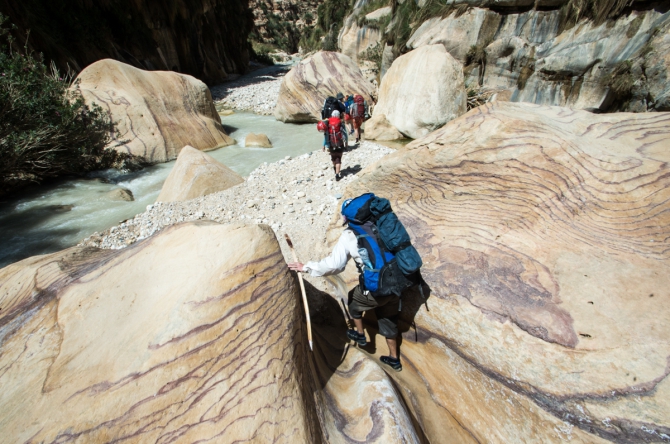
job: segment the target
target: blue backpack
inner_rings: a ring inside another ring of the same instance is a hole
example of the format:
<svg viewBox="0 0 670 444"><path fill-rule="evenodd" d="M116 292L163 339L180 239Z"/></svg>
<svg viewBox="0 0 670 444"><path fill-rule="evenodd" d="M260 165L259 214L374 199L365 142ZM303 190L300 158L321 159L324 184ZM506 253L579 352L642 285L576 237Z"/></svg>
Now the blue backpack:
<svg viewBox="0 0 670 444"><path fill-rule="evenodd" d="M357 264L360 274L359 280L362 290L368 290L375 298L395 294L399 296L404 289L421 283L420 270L422 261L417 251L411 244L411 240L405 228L392 210L390 203L387 199L378 197L371 193L366 193L356 198L346 200L342 206L342 213L347 219L349 228L357 235L359 253L363 264Z"/></svg>

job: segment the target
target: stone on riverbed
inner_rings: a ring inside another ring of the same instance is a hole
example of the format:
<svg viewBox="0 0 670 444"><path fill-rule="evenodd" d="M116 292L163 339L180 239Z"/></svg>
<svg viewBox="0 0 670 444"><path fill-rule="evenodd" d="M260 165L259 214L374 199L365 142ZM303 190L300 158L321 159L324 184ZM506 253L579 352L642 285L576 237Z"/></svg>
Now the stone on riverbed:
<svg viewBox="0 0 670 444"><path fill-rule="evenodd" d="M110 113L119 133L109 145L118 151L138 156L151 163L165 162L176 158L181 148L188 144L202 151L233 144L234 140L225 133L213 103L210 91L204 83L190 76L167 71L145 71L114 60L106 59L91 64L81 72L77 78L79 89L88 105L95 103Z"/></svg>
<svg viewBox="0 0 670 444"><path fill-rule="evenodd" d="M106 194L110 200L115 201L134 201L134 197L131 191L125 188L116 188Z"/></svg>
<svg viewBox="0 0 670 444"><path fill-rule="evenodd" d="M335 96L339 92L346 94L361 94L368 103L372 103L372 98L374 94L374 86L364 78L360 69L353 60L343 54L322 51L303 60L294 67L284 78L281 85L274 114L277 120L285 122L317 122L321 117L321 110L326 96Z"/></svg>
<svg viewBox="0 0 670 444"><path fill-rule="evenodd" d="M165 182L156 202L185 201L227 189L245 181L242 177L207 154L197 150L190 146L185 146L181 151L179 156Z"/></svg>
<svg viewBox="0 0 670 444"><path fill-rule="evenodd" d="M252 147L271 148L272 144L267 135L261 133L255 134L256 133L251 133L246 136L245 141L245 147Z"/></svg>
<svg viewBox="0 0 670 444"><path fill-rule="evenodd" d="M363 134L366 140L390 141L397 140L405 138L388 120L384 114L375 114L374 116L365 122L365 130Z"/></svg>
<svg viewBox="0 0 670 444"><path fill-rule="evenodd" d="M4 442L57 442L67 435L81 442L110 442L114 441L159 442L177 440L185 442L261 442L310 443L320 435L311 388L307 386L306 335L301 319L300 295L295 282L285 264L275 234L267 227L198 222L179 225L126 249L114 251L75 247L59 253L27 259L0 270L0 322L3 339L0 345L0 425Z"/></svg>
<svg viewBox="0 0 670 444"><path fill-rule="evenodd" d="M429 442L442 442L446 429L455 442L637 442L662 442L670 431L670 205L670 178L667 167L670 157L670 113L637 113L596 114L564 108L500 102L481 106L367 168L345 191L346 198L370 191L389 198L423 258L422 274L429 288L426 306L417 291L404 293L401 317L403 372L393 378L408 397ZM333 219L328 237L334 243L342 229ZM358 282L353 269L345 278L351 286Z"/></svg>

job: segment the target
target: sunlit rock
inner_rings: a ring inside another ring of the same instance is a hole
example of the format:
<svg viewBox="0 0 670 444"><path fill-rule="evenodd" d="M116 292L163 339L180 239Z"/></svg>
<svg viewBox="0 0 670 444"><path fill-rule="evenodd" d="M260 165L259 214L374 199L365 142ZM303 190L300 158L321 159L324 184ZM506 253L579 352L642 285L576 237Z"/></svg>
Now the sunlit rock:
<svg viewBox="0 0 670 444"><path fill-rule="evenodd" d="M151 163L165 162L176 158L183 146L190 145L199 150L208 150L231 144L235 141L225 133L213 103L209 88L202 82L190 76L168 71L145 71L111 59L104 59L87 66L77 77L78 87L88 105L96 104L109 113L118 133L108 147L137 156Z"/></svg>

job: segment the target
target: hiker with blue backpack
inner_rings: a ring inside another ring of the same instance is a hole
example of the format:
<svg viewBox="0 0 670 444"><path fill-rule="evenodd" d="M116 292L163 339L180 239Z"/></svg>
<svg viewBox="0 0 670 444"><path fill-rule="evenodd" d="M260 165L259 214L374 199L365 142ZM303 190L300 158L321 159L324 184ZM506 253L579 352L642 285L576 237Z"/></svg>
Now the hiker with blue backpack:
<svg viewBox="0 0 670 444"><path fill-rule="evenodd" d="M418 253L411 243L410 237L405 228L392 210L390 203L387 199L378 197L371 193L367 193L353 199L348 199L343 202L341 210L343 223L347 225L330 255L320 261L305 263L295 262L287 264L292 271L307 272L314 277L338 274L344 270L349 259L353 259L359 271L359 283L349 295L348 308L356 329L347 330L347 337L361 346L368 345L363 326L362 316L365 311L374 310L378 320L379 333L385 337L389 350L389 356L380 356L380 361L396 371L402 370L397 347L398 325L398 318L401 306L400 297L403 290L416 285L421 289L420 269L422 262Z"/></svg>

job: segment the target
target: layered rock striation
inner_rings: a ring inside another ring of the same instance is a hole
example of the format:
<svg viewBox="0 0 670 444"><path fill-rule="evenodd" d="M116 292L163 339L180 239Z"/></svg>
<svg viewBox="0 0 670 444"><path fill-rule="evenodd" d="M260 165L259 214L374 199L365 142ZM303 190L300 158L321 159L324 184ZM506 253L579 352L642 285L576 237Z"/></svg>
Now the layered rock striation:
<svg viewBox="0 0 670 444"><path fill-rule="evenodd" d="M0 4L0 11L19 27L16 34L21 47L26 39L26 31L30 30L28 44L34 51L43 53L47 60L53 60L63 72L69 68L79 71L99 59L112 58L146 70L170 70L192 75L210 84L225 80L233 73L243 73L248 67L247 37L253 25L253 17L246 0L179 0L174 2L120 1L106 0L89 4L76 2L64 7L60 4L45 0L26 2L3 0Z"/></svg>
<svg viewBox="0 0 670 444"><path fill-rule="evenodd" d="M189 145L200 150L208 150L233 144L234 140L225 133L208 88L204 83L190 76L166 71L145 71L111 59L105 59L88 66L77 78L76 86L89 106L95 104L108 112L117 131L108 147L140 158L149 163L165 162L176 158L182 147Z"/></svg>
<svg viewBox="0 0 670 444"><path fill-rule="evenodd" d="M427 284L427 301L414 290L404 295L401 317L403 372L393 376L411 411L430 441L441 441L448 425L458 442L605 442L664 442L670 434L670 294L669 219L670 185L667 169L670 140L670 113L623 113L600 115L563 108L500 102L479 107L363 171L359 180L347 187L344 198L370 191L389 198L425 262L421 272ZM342 228L334 221L328 238L334 242ZM344 277L351 287L358 281L354 269ZM367 332L381 342L371 321Z"/></svg>
<svg viewBox="0 0 670 444"><path fill-rule="evenodd" d="M115 251L75 247L56 254L31 258L0 270L0 333L3 339L0 348L0 429L6 442L108 442L112 441L251 442L320 443L320 431L309 379L306 342L297 287L286 267L275 236L268 227L199 222L179 225L128 249Z"/></svg>

